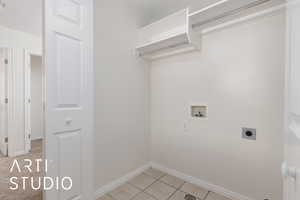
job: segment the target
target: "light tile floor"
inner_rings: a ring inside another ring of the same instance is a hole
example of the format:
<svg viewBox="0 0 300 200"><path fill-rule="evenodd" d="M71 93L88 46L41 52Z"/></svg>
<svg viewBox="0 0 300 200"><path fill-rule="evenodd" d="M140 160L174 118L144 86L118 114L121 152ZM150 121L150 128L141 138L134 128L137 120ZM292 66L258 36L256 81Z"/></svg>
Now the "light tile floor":
<svg viewBox="0 0 300 200"><path fill-rule="evenodd" d="M223 196L209 191L205 189L184 181L178 178L162 172L156 169L150 168L141 174L131 180L127 183L123 185L111 192L98 199L99 200L184 200L185 194L191 194L197 197L197 200L231 200Z"/></svg>

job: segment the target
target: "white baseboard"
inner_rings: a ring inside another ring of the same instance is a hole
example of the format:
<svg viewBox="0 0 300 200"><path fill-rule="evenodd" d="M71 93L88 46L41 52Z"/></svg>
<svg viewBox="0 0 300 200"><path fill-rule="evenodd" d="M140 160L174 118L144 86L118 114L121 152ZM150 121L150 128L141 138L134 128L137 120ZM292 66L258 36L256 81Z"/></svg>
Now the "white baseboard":
<svg viewBox="0 0 300 200"><path fill-rule="evenodd" d="M43 140L43 137L38 137L34 138L31 138L31 141L42 140Z"/></svg>
<svg viewBox="0 0 300 200"><path fill-rule="evenodd" d="M111 191L112 191L118 187L124 184L130 180L131 179L140 174L144 171L151 167L150 163L149 163L137 169L114 181L98 189L95 193L95 199L102 197L102 196Z"/></svg>
<svg viewBox="0 0 300 200"><path fill-rule="evenodd" d="M9 157L14 157L21 156L27 154L27 152L23 150L23 151L14 152L9 155Z"/></svg>
<svg viewBox="0 0 300 200"><path fill-rule="evenodd" d="M210 191L215 192L231 199L236 200L256 200L251 198L250 198L241 194L231 191L220 186L215 185L199 179L189 175L183 173L176 170L172 169L169 168L153 162L151 163L151 167L152 167L159 170L179 178L185 180L183 181L189 182L193 184L197 185L206 189Z"/></svg>

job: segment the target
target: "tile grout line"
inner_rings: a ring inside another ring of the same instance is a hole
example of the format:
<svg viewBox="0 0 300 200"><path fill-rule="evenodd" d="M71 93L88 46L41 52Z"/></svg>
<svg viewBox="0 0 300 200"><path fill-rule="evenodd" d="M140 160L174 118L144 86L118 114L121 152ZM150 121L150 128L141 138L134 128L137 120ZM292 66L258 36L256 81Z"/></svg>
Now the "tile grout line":
<svg viewBox="0 0 300 200"><path fill-rule="evenodd" d="M168 175L167 173L163 173L163 175L161 177L157 178L151 176L143 172L145 174L157 180L155 181L151 184L145 188L143 192L149 195L155 199L158 200L158 199L151 194L150 194L147 192L145 191L153 185L153 184L158 183L156 182L162 183L168 186L173 188L174 189L176 190L165 200L169 200L179 189L177 189L177 188L166 183L161 180L162 178Z"/></svg>
<svg viewBox="0 0 300 200"><path fill-rule="evenodd" d="M180 185L177 189L176 187L164 182L165 181L162 181L163 178L169 175L170 174L164 173L164 175L157 179L158 180L153 183L153 184L157 182L163 183L164 184L168 186L173 188L174 189L176 190L165 200L168 200L173 196L179 191L180 191L180 188L185 184L185 180L182 185ZM152 184L149 186L150 187ZM157 199L156 197L155 199Z"/></svg>
<svg viewBox="0 0 300 200"><path fill-rule="evenodd" d="M146 193L146 190L156 183L161 181L158 180L161 180L159 179L163 177L167 174L165 174L159 178L152 177L153 176L147 175L149 176L155 179L155 181L151 184L145 188L143 192L149 195L155 199L158 200L156 197L151 194L150 195L147 191Z"/></svg>
<svg viewBox="0 0 300 200"><path fill-rule="evenodd" d="M165 173L165 175L161 177L158 181L167 185L175 189L175 191L165 200L169 200L178 190L178 189L168 184L164 183L161 179L166 176L169 175Z"/></svg>
<svg viewBox="0 0 300 200"><path fill-rule="evenodd" d="M178 191L181 187L182 189L182 186L186 183L184 180L183 184L181 184L178 188L172 185L163 181L161 179L159 180L162 184L163 183L177 190L178 189Z"/></svg>
<svg viewBox="0 0 300 200"><path fill-rule="evenodd" d="M179 192L179 189L177 189L165 200L168 200L177 193L178 190Z"/></svg>
<svg viewBox="0 0 300 200"><path fill-rule="evenodd" d="M205 196L203 200L206 200L211 192L212 191L208 191L208 192Z"/></svg>
<svg viewBox="0 0 300 200"><path fill-rule="evenodd" d="M110 193L111 192L108 193L102 196L108 195L106 196L108 196L114 200L118 200L114 198Z"/></svg>
<svg viewBox="0 0 300 200"><path fill-rule="evenodd" d="M169 184L162 181L161 179L169 174L165 173L161 176L157 178L143 172L139 175L143 174L156 180L144 189L139 188L133 184L129 182L129 181L125 183L126 185L126 183L132 186L138 190L140 191L135 195L128 200L130 200L134 199L137 196L142 193L144 193L148 195L157 200L160 200L155 197L155 196L145 191L149 188L156 183L160 182L176 190L165 200L169 200L177 191L181 191L180 190L186 182L184 180L184 183L177 188ZM117 200L109 193L106 194L111 197L113 200Z"/></svg>
<svg viewBox="0 0 300 200"><path fill-rule="evenodd" d="M161 178L156 178L147 174L143 172L140 174L143 174L156 180L144 189L139 188L131 183L130 182L126 182L129 184L139 190L140 192L135 195L131 198L128 200L132 200L133 199L138 195L142 193L144 193L148 195L157 200L158 200L157 198L150 194L145 191L154 184L160 181L158 180ZM166 175L166 174L162 176L162 177Z"/></svg>

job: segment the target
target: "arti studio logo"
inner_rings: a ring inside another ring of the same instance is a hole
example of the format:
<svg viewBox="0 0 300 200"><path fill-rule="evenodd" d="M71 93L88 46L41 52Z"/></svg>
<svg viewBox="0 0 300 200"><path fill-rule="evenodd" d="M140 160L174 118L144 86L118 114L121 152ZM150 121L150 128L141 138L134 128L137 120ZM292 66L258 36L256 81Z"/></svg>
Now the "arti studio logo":
<svg viewBox="0 0 300 200"><path fill-rule="evenodd" d="M48 160L38 159L34 161L33 161L29 159L25 159L22 161L14 160L14 161L10 169L10 173L13 174L17 174L15 173L16 171L19 176L14 176L9 179L10 183L10 190L14 190L13 191L21 189L25 190L29 188L25 188L27 187L32 187L29 189L36 190L63 190L67 191L71 189L73 184L71 177L46 177L48 176L40 177L26 176L22 176L22 174L45 173L48 171ZM23 163L22 168L20 164L20 163Z"/></svg>

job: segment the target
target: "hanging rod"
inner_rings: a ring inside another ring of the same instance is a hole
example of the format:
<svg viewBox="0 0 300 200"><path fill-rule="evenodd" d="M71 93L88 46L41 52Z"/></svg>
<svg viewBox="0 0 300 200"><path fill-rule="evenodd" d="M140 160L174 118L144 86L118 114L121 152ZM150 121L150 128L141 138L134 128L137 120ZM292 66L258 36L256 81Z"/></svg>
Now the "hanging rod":
<svg viewBox="0 0 300 200"><path fill-rule="evenodd" d="M223 18L232 16L240 13L244 11L255 7L266 3L272 1L270 0L257 0L257 1L250 3L246 5L230 11L224 13L212 18L198 23L192 24L192 28L196 28L212 22L217 21ZM210 6L206 9L205 10L207 10L210 8L214 8L213 7L221 4L226 2L228 1L224 0ZM190 16L197 15L197 13L200 13L204 11L203 9L201 10L190 15Z"/></svg>

